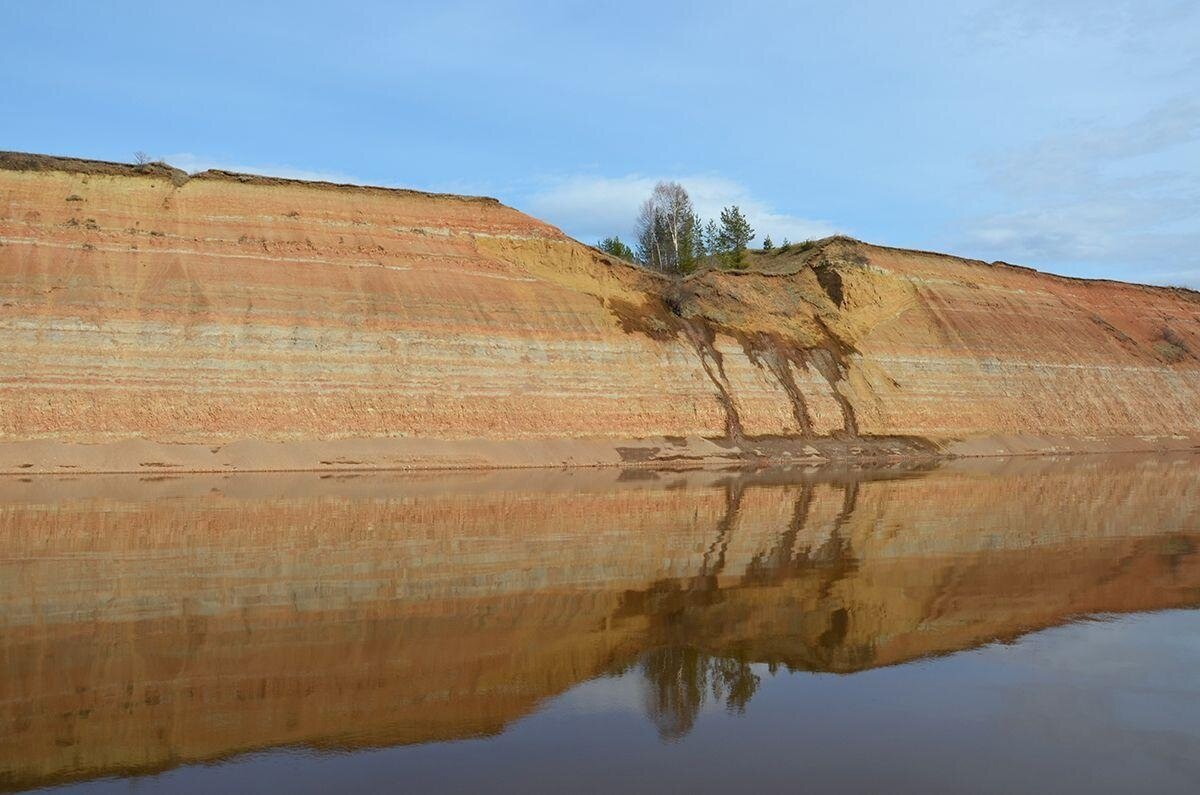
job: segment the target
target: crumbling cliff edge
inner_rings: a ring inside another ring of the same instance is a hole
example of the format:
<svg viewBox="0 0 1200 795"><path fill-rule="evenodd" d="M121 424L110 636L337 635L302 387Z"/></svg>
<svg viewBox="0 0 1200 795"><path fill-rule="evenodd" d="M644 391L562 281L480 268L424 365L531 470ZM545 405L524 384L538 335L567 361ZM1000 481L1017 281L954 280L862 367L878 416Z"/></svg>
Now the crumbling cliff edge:
<svg viewBox="0 0 1200 795"><path fill-rule="evenodd" d="M0 472L408 468L695 463L1118 450L1195 449L1200 443L1200 294L1186 290L1063 278L1024 268L830 238L803 250L753 255L744 272L702 270L676 290L664 279L577 243L549 225L488 199L275 179L213 171L192 175L161 165L136 166L5 152L0 166Z"/></svg>

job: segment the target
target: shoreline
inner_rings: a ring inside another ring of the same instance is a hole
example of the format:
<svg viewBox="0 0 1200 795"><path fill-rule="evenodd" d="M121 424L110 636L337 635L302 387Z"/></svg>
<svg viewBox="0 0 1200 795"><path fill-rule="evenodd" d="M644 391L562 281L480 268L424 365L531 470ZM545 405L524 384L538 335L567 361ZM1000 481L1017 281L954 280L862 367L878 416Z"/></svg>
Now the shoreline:
<svg viewBox="0 0 1200 795"><path fill-rule="evenodd" d="M688 470L692 469L875 464L1021 456L1145 453L1200 453L1200 435L1124 437L1011 436L975 437L963 440L931 440L914 437L765 437L738 440L695 436L681 437L490 440L448 440L400 437L273 441L247 440L207 444L158 442L141 439L91 443L42 440L0 442L0 476L133 474L150 475L294 472L337 473L386 472L432 472L555 469L609 469Z"/></svg>

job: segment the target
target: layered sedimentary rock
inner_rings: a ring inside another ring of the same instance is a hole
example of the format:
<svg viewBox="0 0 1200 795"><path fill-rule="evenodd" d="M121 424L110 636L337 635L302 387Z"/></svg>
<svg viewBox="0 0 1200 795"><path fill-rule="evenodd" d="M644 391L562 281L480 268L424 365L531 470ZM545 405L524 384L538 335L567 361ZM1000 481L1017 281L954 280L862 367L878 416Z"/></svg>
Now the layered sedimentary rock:
<svg viewBox="0 0 1200 795"><path fill-rule="evenodd" d="M0 471L403 467L602 463L1062 449L1191 447L1200 436L1200 297L1190 291L1060 278L1017 267L876 247L837 237L802 251L753 256L745 272L706 270L678 285L581 245L553 228L492 200L264 178L6 154L0 162Z"/></svg>
<svg viewBox="0 0 1200 795"><path fill-rule="evenodd" d="M636 470L430 475L239 474L147 479L130 476L0 479L0 787L22 788L116 773L136 773L278 745L343 748L435 741L494 733L580 681L636 666L652 690L659 675L712 659L735 661L724 672L766 661L802 670L852 672L1009 639L1084 615L1200 605L1200 474L1192 456L1138 460L1097 457L1065 465L1040 459L960 461L940 470L800 471L739 475L704 472L657 474ZM650 714L665 725L680 726L680 716Z"/></svg>

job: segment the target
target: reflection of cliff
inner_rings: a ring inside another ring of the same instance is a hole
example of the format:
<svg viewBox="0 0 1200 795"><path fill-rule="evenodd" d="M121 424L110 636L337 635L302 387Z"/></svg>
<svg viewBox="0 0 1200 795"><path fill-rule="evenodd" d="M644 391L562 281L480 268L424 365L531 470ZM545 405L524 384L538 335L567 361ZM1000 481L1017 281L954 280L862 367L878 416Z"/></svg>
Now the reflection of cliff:
<svg viewBox="0 0 1200 795"><path fill-rule="evenodd" d="M646 705L665 738L686 732L703 695L736 709L754 694L753 661L809 670L849 672L953 651L1065 621L1076 614L1157 609L1200 603L1200 480L1194 458L1137 461L1095 458L1064 464L1041 461L959 463L933 472L620 474L605 471L323 478L313 475L0 481L0 780L14 788L121 771L148 770L281 744L346 747L430 741L498 732L544 699L596 675L638 666L647 678Z"/></svg>

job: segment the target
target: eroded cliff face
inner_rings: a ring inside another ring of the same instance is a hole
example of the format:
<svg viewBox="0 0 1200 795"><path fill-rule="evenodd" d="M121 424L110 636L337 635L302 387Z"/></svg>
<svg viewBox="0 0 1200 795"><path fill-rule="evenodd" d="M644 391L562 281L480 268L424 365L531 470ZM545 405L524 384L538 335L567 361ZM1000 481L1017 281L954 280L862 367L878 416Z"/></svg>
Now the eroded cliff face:
<svg viewBox="0 0 1200 795"><path fill-rule="evenodd" d="M664 280L580 245L555 229L492 200L207 173L0 154L0 470L16 471L474 466L973 452L1193 446L1200 435L1200 297L1187 291L1058 278L1023 269L830 239L807 251L753 258L748 272L700 272L677 289Z"/></svg>
<svg viewBox="0 0 1200 795"><path fill-rule="evenodd" d="M640 666L653 689L657 667L717 659L847 673L1008 639L1084 615L1200 605L1200 475L1192 455L1135 459L1101 456L1065 464L1041 459L959 461L932 472L916 469L658 473L615 469L545 473L236 474L147 479L133 476L0 478L0 788L18 789L112 774L142 772L279 745L344 748L436 741L494 733L580 681Z"/></svg>

